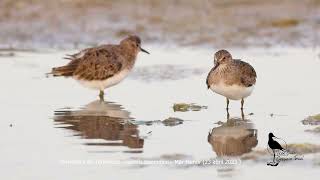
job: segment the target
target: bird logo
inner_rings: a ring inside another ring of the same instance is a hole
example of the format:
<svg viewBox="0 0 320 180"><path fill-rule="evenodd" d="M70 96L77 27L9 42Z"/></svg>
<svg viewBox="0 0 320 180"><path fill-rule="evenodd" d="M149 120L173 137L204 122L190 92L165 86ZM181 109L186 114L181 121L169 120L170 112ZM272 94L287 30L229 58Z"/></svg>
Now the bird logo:
<svg viewBox="0 0 320 180"><path fill-rule="evenodd" d="M280 161L279 158L280 156L284 156L288 154L287 150L287 146L286 142L282 139L275 136L274 135L273 133L269 133L268 138L268 152L273 155L273 160L272 162L268 162L267 165L273 166L277 166L278 165ZM278 139L278 141L277 141L272 138ZM282 145L279 144L281 143Z"/></svg>

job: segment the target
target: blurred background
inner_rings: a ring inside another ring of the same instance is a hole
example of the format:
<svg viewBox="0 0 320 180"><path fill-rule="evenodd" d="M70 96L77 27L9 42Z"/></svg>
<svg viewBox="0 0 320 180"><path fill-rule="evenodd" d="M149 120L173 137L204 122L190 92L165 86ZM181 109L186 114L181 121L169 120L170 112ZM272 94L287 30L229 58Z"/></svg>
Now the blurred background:
<svg viewBox="0 0 320 180"><path fill-rule="evenodd" d="M223 48L234 47L267 46L279 45L284 46L316 47L319 43L320 17L320 0L196 0L89 0L0 0L0 48L16 48L20 49L39 48L55 48L59 49L74 48L85 46L91 46L108 42L116 42L128 34L137 34L142 37L143 41L148 43L165 44L184 46L202 46Z"/></svg>

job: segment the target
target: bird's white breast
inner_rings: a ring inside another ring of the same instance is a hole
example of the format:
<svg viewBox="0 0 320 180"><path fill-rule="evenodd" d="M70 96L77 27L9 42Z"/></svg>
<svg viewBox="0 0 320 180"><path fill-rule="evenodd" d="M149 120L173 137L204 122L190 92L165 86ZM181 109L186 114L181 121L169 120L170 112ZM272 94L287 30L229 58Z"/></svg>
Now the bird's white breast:
<svg viewBox="0 0 320 180"><path fill-rule="evenodd" d="M248 87L241 86L237 85L227 85L223 83L218 83L220 84L214 84L210 86L210 89L215 92L226 97L227 98L233 100L240 100L240 99L248 97L252 92L254 88L254 86Z"/></svg>
<svg viewBox="0 0 320 180"><path fill-rule="evenodd" d="M123 70L113 76L107 79L103 80L93 80L89 81L87 80L79 79L76 77L74 77L79 83L85 87L92 89L103 90L107 88L115 85L122 81L129 73L131 71L127 70Z"/></svg>

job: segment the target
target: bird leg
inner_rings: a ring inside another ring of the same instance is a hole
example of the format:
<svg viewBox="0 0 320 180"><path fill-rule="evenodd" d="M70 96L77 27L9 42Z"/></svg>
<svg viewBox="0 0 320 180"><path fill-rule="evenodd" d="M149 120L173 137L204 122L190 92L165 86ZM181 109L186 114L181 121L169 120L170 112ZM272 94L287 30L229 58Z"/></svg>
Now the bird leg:
<svg viewBox="0 0 320 180"><path fill-rule="evenodd" d="M242 97L241 104L241 110L243 110L244 100Z"/></svg>
<svg viewBox="0 0 320 180"><path fill-rule="evenodd" d="M241 115L243 121L244 119L244 113L242 108L241 110Z"/></svg>
<svg viewBox="0 0 320 180"><path fill-rule="evenodd" d="M273 160L274 163L275 161L275 151L272 149L274 155Z"/></svg>
<svg viewBox="0 0 320 180"><path fill-rule="evenodd" d="M99 95L100 101L104 101L104 91L102 90L101 89Z"/></svg>
<svg viewBox="0 0 320 180"><path fill-rule="evenodd" d="M226 98L227 102L227 106L226 108L228 111L229 107L229 100L230 99Z"/></svg>
<svg viewBox="0 0 320 180"><path fill-rule="evenodd" d="M230 116L229 111L230 110L226 109L227 113L227 120L229 120Z"/></svg>

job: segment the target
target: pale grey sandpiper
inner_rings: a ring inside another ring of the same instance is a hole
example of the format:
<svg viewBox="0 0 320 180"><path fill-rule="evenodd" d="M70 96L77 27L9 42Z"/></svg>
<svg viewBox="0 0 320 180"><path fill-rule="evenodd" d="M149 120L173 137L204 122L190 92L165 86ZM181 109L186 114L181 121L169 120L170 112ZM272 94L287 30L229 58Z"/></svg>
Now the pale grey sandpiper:
<svg viewBox="0 0 320 180"><path fill-rule="evenodd" d="M139 37L131 35L122 40L119 45L108 44L102 45L95 47L85 49L75 54L71 55L67 55L66 59L72 60L66 65L59 67L53 67L51 73L54 76L58 76L71 77L79 82L84 86L93 89L101 91L99 94L100 100L104 100L104 89L115 85L122 81L129 73L132 69L134 65L137 58L137 54L141 51L149 54L149 52L145 50L141 47L141 41Z"/></svg>
<svg viewBox="0 0 320 180"><path fill-rule="evenodd" d="M206 80L207 87L211 89L214 92L226 97L227 103L227 111L229 107L229 100L241 100L241 110L243 110L244 99L249 96L252 92L256 83L256 79L257 75L253 67L249 64L241 60L233 59L230 53L226 50L218 50L214 55L214 66L209 73Z"/></svg>

